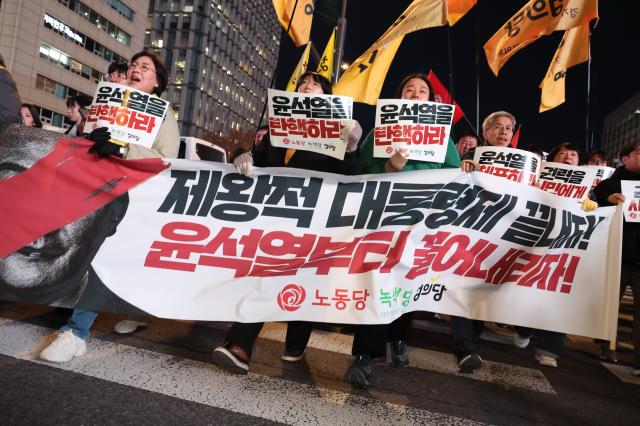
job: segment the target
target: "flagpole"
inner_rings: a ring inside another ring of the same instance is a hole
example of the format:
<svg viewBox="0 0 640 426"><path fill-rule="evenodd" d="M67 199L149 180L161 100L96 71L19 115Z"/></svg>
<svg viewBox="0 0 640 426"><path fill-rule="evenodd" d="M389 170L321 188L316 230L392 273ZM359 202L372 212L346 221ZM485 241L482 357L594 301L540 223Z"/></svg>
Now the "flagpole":
<svg viewBox="0 0 640 426"><path fill-rule="evenodd" d="M589 50L587 66L587 92L586 109L587 107L586 116L586 148L585 153L590 152L593 148L593 142L590 138L589 128L590 124L589 122L590 110L590 95L591 67L591 34L589 34L588 43L588 50Z"/></svg>
<svg viewBox="0 0 640 426"><path fill-rule="evenodd" d="M336 33L336 42L334 50L334 58L332 78L332 85L336 84L339 78L341 70L341 65L346 33L346 29L347 23L346 16L347 0L342 0L341 10L341 14L338 19Z"/></svg>
<svg viewBox="0 0 640 426"><path fill-rule="evenodd" d="M475 4L476 14L476 18L475 22L476 26L475 30L476 34L476 44L475 42L476 52L476 129L480 128L480 70L480 64L479 43L480 15L479 4ZM476 131L476 135L480 137L481 136Z"/></svg>
<svg viewBox="0 0 640 426"><path fill-rule="evenodd" d="M285 38L289 36L290 30L297 8L298 0L295 0L293 10L285 32ZM265 114L268 102L268 98L264 103L256 129L256 134L262 123ZM279 61L279 57L274 69L270 84L269 83L269 88L273 88L278 69ZM255 144L255 136L253 139L251 151L253 151ZM281 45L280 50L281 52L282 47Z"/></svg>
<svg viewBox="0 0 640 426"><path fill-rule="evenodd" d="M451 100L456 99L454 98L453 81L453 54L452 50L451 31L451 27L448 23L446 27L447 29L447 42L448 46L449 66L449 91L451 95Z"/></svg>

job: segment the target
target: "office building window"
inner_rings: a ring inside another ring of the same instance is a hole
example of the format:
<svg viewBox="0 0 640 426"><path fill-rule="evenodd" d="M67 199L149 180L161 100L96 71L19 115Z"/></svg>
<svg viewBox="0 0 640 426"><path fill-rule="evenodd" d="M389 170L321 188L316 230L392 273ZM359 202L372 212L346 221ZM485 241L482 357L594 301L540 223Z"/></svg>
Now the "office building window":
<svg viewBox="0 0 640 426"><path fill-rule="evenodd" d="M59 66L95 83L100 82L103 78L104 74L74 59L67 54L45 43L41 43L39 50L40 57L54 64Z"/></svg>
<svg viewBox="0 0 640 426"><path fill-rule="evenodd" d="M97 26L97 27L127 46L130 46L131 40L131 36L123 30L92 9L82 2L77 0L58 0L58 2L66 6L71 10L75 12L80 16Z"/></svg>

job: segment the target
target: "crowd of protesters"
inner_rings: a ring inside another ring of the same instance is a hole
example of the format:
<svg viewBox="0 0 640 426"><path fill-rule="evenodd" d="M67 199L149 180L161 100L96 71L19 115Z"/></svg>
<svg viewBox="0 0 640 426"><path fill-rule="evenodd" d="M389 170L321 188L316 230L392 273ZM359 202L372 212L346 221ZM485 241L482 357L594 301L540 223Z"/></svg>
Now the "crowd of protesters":
<svg viewBox="0 0 640 426"><path fill-rule="evenodd" d="M406 150L400 148L389 158L375 158L373 154L373 130L361 142L362 128L356 120L342 120L340 136L347 147L343 160L312 152L271 146L268 127L258 129L252 151L234 153L233 164L240 173L251 177L254 167L289 167L348 175L405 172L428 169L459 168L465 172L475 171L474 152L478 146L509 147L516 127L515 116L507 111L495 111L484 120L480 135L465 133L460 135L457 143L449 139L443 163L423 162L409 159ZM384 357L389 346L394 367L402 368L410 365L407 344L413 314L404 314L390 324L356 326L352 352L354 360L344 376L354 387L367 388L373 375L374 360ZM66 132L70 136L82 136L94 142L89 151L101 158L114 156L126 159L169 157L177 157L179 144L178 126L172 111L167 113L153 146L147 149L137 145L122 146L112 142L106 127L85 132L84 125L91 99L82 95L68 98L68 118L75 124ZM168 85L168 71L158 57L147 52L140 52L132 57L129 64L112 63L107 72L108 81L126 85L155 96L160 96ZM248 372L253 346L264 323L233 323L222 346L213 348L213 362L222 368L241 375ZM65 362L86 352L90 329L98 313L74 308L67 324L60 331L55 340L40 353L41 358L53 362ZM478 349L478 337L483 328L483 322L461 317L451 317L452 347L460 372L471 374L482 367L483 362ZM620 186L620 180L640 180L640 140L625 145L618 154L622 164L609 179L603 181L593 190L593 199L601 206L614 205L624 201ZM28 127L42 127L37 109L32 105L21 103L14 81L0 55L0 122L19 122ZM640 306L640 224L624 222L620 292L621 297L628 285L632 287L636 311ZM514 345L522 349L534 341L536 358L541 365L556 368L564 343L564 334L515 326ZM303 321L289 322L282 361L297 362L303 359L314 324ZM547 157L549 161L575 165L583 164L606 166L608 157L604 151L596 150L583 157L579 149L570 142L557 144ZM396 99L433 100L433 90L425 74L408 74L397 89ZM324 76L313 72L305 72L299 80L296 91L308 94L331 94L331 84ZM635 315L633 328L634 344L633 375L640 375L640 316ZM148 324L148 318L123 319L115 328L118 333L128 333ZM615 354L608 351L608 342L597 341L603 358L615 361ZM543 154L536 146L527 146L527 150Z"/></svg>

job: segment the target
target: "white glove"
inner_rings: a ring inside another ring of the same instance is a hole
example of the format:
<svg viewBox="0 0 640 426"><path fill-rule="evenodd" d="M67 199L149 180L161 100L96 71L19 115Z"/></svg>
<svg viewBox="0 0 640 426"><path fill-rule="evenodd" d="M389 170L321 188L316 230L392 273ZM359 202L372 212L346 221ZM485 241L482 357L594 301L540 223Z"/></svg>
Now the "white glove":
<svg viewBox="0 0 640 426"><path fill-rule="evenodd" d="M245 176L249 177L253 175L252 174L253 159L250 153L247 152L240 155L234 159L233 164L237 171Z"/></svg>
<svg viewBox="0 0 640 426"><path fill-rule="evenodd" d="M346 148L346 152L352 152L356 150L357 146L362 134L362 128L356 120L349 119L345 119L340 121L341 127L340 134L340 138L347 144Z"/></svg>

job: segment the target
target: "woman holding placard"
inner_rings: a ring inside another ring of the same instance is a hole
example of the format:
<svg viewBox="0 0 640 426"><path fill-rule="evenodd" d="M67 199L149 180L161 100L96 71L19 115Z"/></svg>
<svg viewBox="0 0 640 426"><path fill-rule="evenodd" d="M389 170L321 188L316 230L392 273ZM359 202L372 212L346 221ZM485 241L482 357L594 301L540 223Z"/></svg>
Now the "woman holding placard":
<svg viewBox="0 0 640 426"><path fill-rule="evenodd" d="M460 158L452 139L448 140L445 157L442 163L424 161L410 160L408 150L404 148L398 148L390 158L374 158L374 128L367 136L361 146L362 170L365 173L402 172L408 171L449 168L460 168ZM403 314L389 325L375 325L362 327L383 328L388 328L387 338L390 343L392 363L398 367L405 367L409 364L406 342L412 319L412 312ZM395 98L400 99L424 101L433 101L434 94L425 74L416 73L406 76L402 81L396 93ZM370 358L381 355L377 353L359 355L350 369L347 378L353 385L367 388L371 372ZM384 355L384 347L381 351Z"/></svg>
<svg viewBox="0 0 640 426"><path fill-rule="evenodd" d="M166 113L155 140L150 148L134 144L124 146L111 142L111 135L107 128L103 127L94 130L86 137L94 142L89 151L96 154L102 159L113 155L127 159L177 157L179 146L179 131L173 111L169 109ZM97 316L97 312L78 309L74 309L71 317L66 325L62 327L56 339L41 352L40 358L52 362L66 362L77 356L85 355L87 348L86 341L90 334L90 329ZM168 81L168 74L166 68L160 58L148 52L140 52L132 57L127 74L127 85L132 88L146 93L152 96L159 96L166 88ZM116 332L130 332L147 323L136 321L122 320L116 326Z"/></svg>
<svg viewBox="0 0 640 426"><path fill-rule="evenodd" d="M316 152L272 146L269 133L265 134L260 142L256 143L251 152L239 155L233 162L236 169L245 176L252 176L254 165L261 167L287 167L350 175L358 174L360 170L358 143L362 132L360 125L355 120L347 119L340 122L340 139L346 144L345 155L343 160ZM213 363L235 374L247 374L253 346L264 323L234 323L227 334L224 346L215 348L213 355ZM305 321L288 322L287 336L282 360L295 363L303 359L312 329L313 323ZM326 95L332 93L330 81L318 73L308 71L303 74L298 81L296 92L307 94Z"/></svg>

